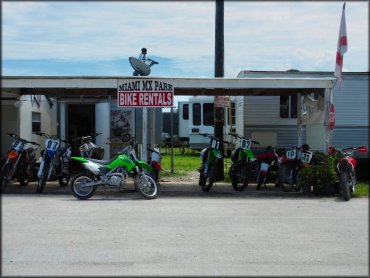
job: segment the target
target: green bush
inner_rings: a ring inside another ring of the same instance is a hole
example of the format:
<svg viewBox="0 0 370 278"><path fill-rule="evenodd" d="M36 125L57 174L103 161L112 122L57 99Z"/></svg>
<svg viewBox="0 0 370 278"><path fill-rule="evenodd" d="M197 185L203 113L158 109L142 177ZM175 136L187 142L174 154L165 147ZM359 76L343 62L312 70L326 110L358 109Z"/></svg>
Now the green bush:
<svg viewBox="0 0 370 278"><path fill-rule="evenodd" d="M336 166L338 161L338 157L336 154L332 154L326 155L322 153L316 152L314 155L314 162L311 167L312 169L312 174L313 190L315 194L320 195L330 195L335 194L338 190L339 181L336 169Z"/></svg>

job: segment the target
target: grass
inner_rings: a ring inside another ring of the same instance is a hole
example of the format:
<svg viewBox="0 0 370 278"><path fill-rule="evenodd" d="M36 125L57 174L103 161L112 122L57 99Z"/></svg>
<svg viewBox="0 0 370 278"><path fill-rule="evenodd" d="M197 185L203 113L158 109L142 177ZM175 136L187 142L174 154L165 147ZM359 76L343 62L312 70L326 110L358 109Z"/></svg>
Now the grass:
<svg viewBox="0 0 370 278"><path fill-rule="evenodd" d="M369 182L368 182L361 181L357 183L355 188L355 192L353 193L352 194L353 197L369 197Z"/></svg>
<svg viewBox="0 0 370 278"><path fill-rule="evenodd" d="M162 158L162 166L163 170L161 175L165 177L172 176L185 176L188 171L196 171L199 169L201 160L200 159L200 151L185 150L185 154L181 154L178 148L174 148L174 172L175 173L171 174L171 158L170 149ZM230 181L228 174L228 170L230 166L230 158L224 158L224 166L225 164L224 175L225 179L223 180L226 182ZM164 149L161 151L164 152Z"/></svg>

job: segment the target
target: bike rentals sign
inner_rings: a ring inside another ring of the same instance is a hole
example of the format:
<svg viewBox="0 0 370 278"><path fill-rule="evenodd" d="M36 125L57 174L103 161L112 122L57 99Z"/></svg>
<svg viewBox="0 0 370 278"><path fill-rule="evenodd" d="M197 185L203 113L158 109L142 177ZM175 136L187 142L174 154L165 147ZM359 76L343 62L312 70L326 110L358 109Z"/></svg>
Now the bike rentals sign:
<svg viewBox="0 0 370 278"><path fill-rule="evenodd" d="M129 80L119 80L118 82L117 107L172 107L174 102L174 89L173 85L166 82L160 80L150 79L131 79Z"/></svg>

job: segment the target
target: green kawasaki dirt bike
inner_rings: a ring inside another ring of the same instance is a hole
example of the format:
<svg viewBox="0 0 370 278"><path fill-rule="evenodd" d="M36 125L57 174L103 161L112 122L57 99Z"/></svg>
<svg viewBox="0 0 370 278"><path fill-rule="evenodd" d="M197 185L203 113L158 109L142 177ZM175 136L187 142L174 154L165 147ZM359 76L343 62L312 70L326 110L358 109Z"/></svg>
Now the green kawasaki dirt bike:
<svg viewBox="0 0 370 278"><path fill-rule="evenodd" d="M149 172L153 169L143 161L137 159L136 156L135 151L131 146L127 146L117 153L115 157L109 160L100 160L82 157L71 157L71 160L81 163L84 171L73 178L71 182L71 187L73 195L77 198L83 200L89 199L94 193L97 187L101 185L111 187L117 187L121 189L125 183L129 173L133 174L135 187L144 198L149 199L153 199L157 197L158 189L158 185L154 178L145 172L145 170Z"/></svg>
<svg viewBox="0 0 370 278"><path fill-rule="evenodd" d="M201 158L201 166L199 170L200 174L199 180L199 184L204 192L208 192L211 188L216 179L217 169L217 160L222 158L221 148L222 140L206 133L198 133L204 137L207 137L211 139L209 147L202 150L200 154Z"/></svg>
<svg viewBox="0 0 370 278"><path fill-rule="evenodd" d="M233 189L236 191L242 191L248 186L249 182L256 174L256 166L253 167L253 163L256 159L252 151L251 152L252 143L259 144L257 141L253 141L250 139L245 138L235 133L229 133L230 135L239 140L239 146L232 152L231 157L232 162L231 166L229 170L229 175L232 182Z"/></svg>

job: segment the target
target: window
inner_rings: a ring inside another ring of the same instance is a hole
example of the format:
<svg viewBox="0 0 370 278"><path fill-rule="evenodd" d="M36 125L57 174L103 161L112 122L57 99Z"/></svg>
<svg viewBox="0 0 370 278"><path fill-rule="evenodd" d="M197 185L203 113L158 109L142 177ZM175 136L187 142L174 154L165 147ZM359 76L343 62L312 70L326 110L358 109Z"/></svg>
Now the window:
<svg viewBox="0 0 370 278"><path fill-rule="evenodd" d="M199 103L194 103L193 106L193 125L200 125L201 123L201 104Z"/></svg>
<svg viewBox="0 0 370 278"><path fill-rule="evenodd" d="M214 104L212 103L204 103L203 106L203 125L210 126L214 124Z"/></svg>
<svg viewBox="0 0 370 278"><path fill-rule="evenodd" d="M41 132L41 113L37 112L32 112L32 131L33 133L37 132Z"/></svg>
<svg viewBox="0 0 370 278"><path fill-rule="evenodd" d="M183 107L183 114L182 116L184 120L188 120L189 118L189 104L184 104Z"/></svg>
<svg viewBox="0 0 370 278"><path fill-rule="evenodd" d="M297 96L295 95L291 96L280 96L280 118L297 118Z"/></svg>

